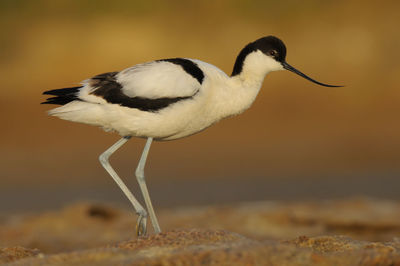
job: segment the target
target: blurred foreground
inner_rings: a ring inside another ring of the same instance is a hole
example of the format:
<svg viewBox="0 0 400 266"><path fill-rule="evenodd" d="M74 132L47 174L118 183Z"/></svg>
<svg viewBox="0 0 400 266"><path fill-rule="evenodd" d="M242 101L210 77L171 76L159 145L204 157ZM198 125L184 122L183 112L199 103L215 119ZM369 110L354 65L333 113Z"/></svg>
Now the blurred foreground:
<svg viewBox="0 0 400 266"><path fill-rule="evenodd" d="M136 239L134 232L135 215L130 211L105 205L83 203L70 206L61 210L41 214L19 215L3 219L0 224L0 263L15 261L15 265L100 265L123 264L146 265L176 265L184 262L193 265L398 265L400 261L400 241L394 237L400 233L400 203L393 201L383 201L372 199L350 199L352 200L309 202L287 202L269 201L197 208L175 208L161 211L159 217L164 233Z"/></svg>

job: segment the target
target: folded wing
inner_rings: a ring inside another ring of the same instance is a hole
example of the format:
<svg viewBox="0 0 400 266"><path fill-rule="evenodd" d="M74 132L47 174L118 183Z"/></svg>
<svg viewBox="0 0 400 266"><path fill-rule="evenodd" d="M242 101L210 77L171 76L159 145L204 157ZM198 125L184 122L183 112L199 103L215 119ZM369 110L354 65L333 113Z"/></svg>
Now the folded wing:
<svg viewBox="0 0 400 266"><path fill-rule="evenodd" d="M157 111L179 101L193 97L199 90L204 76L201 70L191 60L185 59L166 59L137 65L120 72L111 72L98 75L86 81L89 88L81 91L79 98L88 101L94 101L93 96L99 97L105 100L106 102L139 109L143 111ZM188 70L188 66L193 68Z"/></svg>

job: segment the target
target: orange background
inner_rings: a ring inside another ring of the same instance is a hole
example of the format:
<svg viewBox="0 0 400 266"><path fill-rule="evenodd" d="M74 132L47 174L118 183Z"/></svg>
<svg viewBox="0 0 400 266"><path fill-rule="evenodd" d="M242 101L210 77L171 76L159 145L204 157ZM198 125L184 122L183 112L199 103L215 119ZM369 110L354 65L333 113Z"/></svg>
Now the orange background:
<svg viewBox="0 0 400 266"><path fill-rule="evenodd" d="M102 1L36 0L32 1L1 1L0 20L1 26L0 72L1 96L0 100L1 138L0 210L29 209L50 206L82 198L107 199L115 194L115 201L123 201L122 196L97 160L98 155L115 142L119 137L96 128L48 117L45 112L52 106L38 104L46 98L40 94L45 90L72 86L98 73L121 70L135 64L156 59L174 57L196 58L214 64L230 75L237 53L249 42L266 35L276 35L285 42L288 50L287 62L321 82L347 85L343 88L320 87L286 71L270 73L266 78L262 90L253 106L242 115L225 120L197 135L177 141L156 143L152 146L146 171L150 190L157 190L156 201L170 205L201 202L201 195L213 202L221 200L288 198L320 196L343 196L361 194L396 197L400 188L395 186L400 169L400 104L400 41L398 12L400 1L342 1ZM112 163L131 187L136 185L133 175L144 141L134 138L111 158ZM331 194L323 192L333 180L339 180ZM190 200L191 192L198 194L198 200ZM308 187L315 182L321 185L321 189ZM345 189L351 179L354 189ZM343 189L348 192L334 194ZM240 196L246 190L247 196Z"/></svg>

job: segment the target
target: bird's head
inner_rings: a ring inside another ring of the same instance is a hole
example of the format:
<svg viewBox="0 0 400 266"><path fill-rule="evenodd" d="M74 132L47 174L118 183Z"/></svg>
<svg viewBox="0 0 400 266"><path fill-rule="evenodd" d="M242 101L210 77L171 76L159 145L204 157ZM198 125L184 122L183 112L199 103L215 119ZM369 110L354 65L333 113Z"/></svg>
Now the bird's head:
<svg viewBox="0 0 400 266"><path fill-rule="evenodd" d="M244 65L252 65L252 69L258 69L267 73L271 71L284 70L288 70L312 82L322 86L331 87L340 87L342 86L325 84L317 81L309 77L295 68L290 65L286 62L286 47L284 43L278 38L273 36L268 36L259 39L245 46L239 54L236 60L232 74L232 76L238 75L243 71Z"/></svg>

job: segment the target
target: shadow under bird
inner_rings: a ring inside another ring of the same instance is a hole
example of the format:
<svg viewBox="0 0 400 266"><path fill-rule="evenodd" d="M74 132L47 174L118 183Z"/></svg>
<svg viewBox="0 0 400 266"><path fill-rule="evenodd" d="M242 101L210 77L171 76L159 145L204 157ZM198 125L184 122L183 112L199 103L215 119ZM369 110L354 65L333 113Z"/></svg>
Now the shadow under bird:
<svg viewBox="0 0 400 266"><path fill-rule="evenodd" d="M307 76L286 62L286 47L281 40L273 36L267 36L250 43L242 49L236 59L232 74L228 75L213 65L197 60L185 58L175 58L158 60L136 65L119 72L111 72L98 75L84 81L77 87L49 90L42 94L54 95L42 104L54 104L62 106L48 111L49 115L56 116L62 119L98 126L104 129L118 132L123 137L98 157L100 162L129 199L138 215L136 230L138 236L147 234L147 217L150 216L155 233L161 232L149 195L145 181L144 168L152 140L162 141L178 139L194 134L203 130L224 118L239 114L249 108L259 92L266 74L272 71L288 70L318 85L329 87L341 87L321 83ZM146 210L130 191L110 165L109 158L112 154L132 137L148 138L135 172L146 206Z"/></svg>

